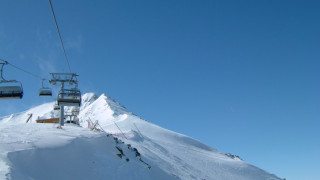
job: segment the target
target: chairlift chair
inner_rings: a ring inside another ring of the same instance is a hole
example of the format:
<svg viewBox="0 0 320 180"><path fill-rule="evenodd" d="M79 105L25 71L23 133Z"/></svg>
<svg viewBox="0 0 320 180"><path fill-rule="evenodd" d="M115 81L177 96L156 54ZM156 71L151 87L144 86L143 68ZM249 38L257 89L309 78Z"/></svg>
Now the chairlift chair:
<svg viewBox="0 0 320 180"><path fill-rule="evenodd" d="M64 89L60 91L57 100L57 102L59 106L71 106L80 107L81 103L81 93L79 89L74 88L72 89Z"/></svg>
<svg viewBox="0 0 320 180"><path fill-rule="evenodd" d="M0 64L1 65L0 72L0 99L22 99L23 95L23 89L22 85L20 81L12 80L5 80L2 75L3 71L3 66L7 64L9 64L5 61L1 63Z"/></svg>
<svg viewBox="0 0 320 180"><path fill-rule="evenodd" d="M42 79L42 88L39 89L39 96L41 97L52 96L52 90L50 88L46 87L43 86L43 81L46 79Z"/></svg>
<svg viewBox="0 0 320 180"><path fill-rule="evenodd" d="M41 88L39 91L39 96L43 97L48 96L52 96L52 92L51 89Z"/></svg>
<svg viewBox="0 0 320 180"><path fill-rule="evenodd" d="M21 82L17 81L0 81L0 99L22 99L23 95L23 90Z"/></svg>
<svg viewBox="0 0 320 180"><path fill-rule="evenodd" d="M79 107L73 107L71 111L71 114L74 115L78 115L79 113Z"/></svg>
<svg viewBox="0 0 320 180"><path fill-rule="evenodd" d="M60 110L60 105L59 107L57 103L55 103L55 105L53 107L54 110Z"/></svg>

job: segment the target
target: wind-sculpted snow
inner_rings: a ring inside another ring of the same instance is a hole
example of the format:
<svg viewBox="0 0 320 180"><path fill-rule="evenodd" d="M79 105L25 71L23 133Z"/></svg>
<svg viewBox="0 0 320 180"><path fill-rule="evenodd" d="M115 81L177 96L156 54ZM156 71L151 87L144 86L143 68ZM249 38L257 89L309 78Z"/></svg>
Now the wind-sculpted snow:
<svg viewBox="0 0 320 180"><path fill-rule="evenodd" d="M150 170L145 164L140 162L139 158L135 157L135 153L129 151L126 145L122 143L116 144L112 137L102 133L93 132L88 129L71 126L67 126L63 129L58 129L51 125L43 124L20 124L16 125L12 123L7 123L0 127L1 134L0 139L1 144L0 148L1 154L0 158L2 163L0 165L0 179L5 179L4 177L11 179L107 179L124 179L132 177L136 179L174 179L155 165ZM118 152L116 146L121 147L130 163L123 160L116 156Z"/></svg>
<svg viewBox="0 0 320 180"><path fill-rule="evenodd" d="M36 117L55 117L58 113L52 110L53 102L41 105L21 113L0 118L0 179L120 179L181 179L186 180L190 179L223 180L280 180L276 176L250 165L233 155L226 155L196 140L184 135L165 129L141 119L114 100L103 94L99 97L92 93L82 95L82 104L80 108L80 127L69 125L64 126L63 129L57 129L55 124L34 124ZM31 123L25 124L30 113L34 114ZM91 132L87 127L96 124Z"/></svg>

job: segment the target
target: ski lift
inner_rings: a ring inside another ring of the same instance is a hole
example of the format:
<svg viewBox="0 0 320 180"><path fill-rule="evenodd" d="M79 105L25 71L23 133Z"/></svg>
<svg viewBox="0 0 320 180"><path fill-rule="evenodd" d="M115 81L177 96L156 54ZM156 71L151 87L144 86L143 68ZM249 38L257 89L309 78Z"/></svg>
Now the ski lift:
<svg viewBox="0 0 320 180"><path fill-rule="evenodd" d="M74 115L79 115L79 107L73 107L71 111L71 114Z"/></svg>
<svg viewBox="0 0 320 180"><path fill-rule="evenodd" d="M74 106L79 107L81 104L81 95L80 90L76 89L78 88L74 88L72 89L64 89L60 90L57 100L58 105L61 106Z"/></svg>
<svg viewBox="0 0 320 180"><path fill-rule="evenodd" d="M52 96L52 90L50 88L46 87L43 86L43 83L45 79L42 79L42 88L39 89L39 96L42 97L48 96Z"/></svg>
<svg viewBox="0 0 320 180"><path fill-rule="evenodd" d="M5 65L9 63L7 61L3 61L5 62L0 63L1 67L0 72L0 99L22 99L23 95L23 88L21 82L14 80L5 80L2 75L3 71L4 64Z"/></svg>
<svg viewBox="0 0 320 180"><path fill-rule="evenodd" d="M54 110L60 110L60 106L56 105L54 105Z"/></svg>
<svg viewBox="0 0 320 180"><path fill-rule="evenodd" d="M60 105L59 107L57 103L55 103L53 107L54 110L60 110Z"/></svg>

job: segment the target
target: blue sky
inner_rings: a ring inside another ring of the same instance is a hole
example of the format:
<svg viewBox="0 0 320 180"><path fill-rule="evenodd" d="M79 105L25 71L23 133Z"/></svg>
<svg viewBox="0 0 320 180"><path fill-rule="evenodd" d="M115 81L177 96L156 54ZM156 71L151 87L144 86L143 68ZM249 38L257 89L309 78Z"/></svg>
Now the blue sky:
<svg viewBox="0 0 320 180"><path fill-rule="evenodd" d="M281 177L293 180L309 179L314 180L320 179L319 169L320 153L320 123L319 119L320 97L319 74L320 60L320 1L257 1L171 0L101 1L52 0L56 15L72 70L79 74L79 85L83 93L88 92L104 93L110 96L144 119L169 129L195 138L223 152L228 152L239 155L246 161ZM68 72L59 41L48 2L39 0L23 1L1 0L0 5L0 58L6 59L11 63L43 77L49 78L48 72ZM37 96L41 81L7 65L4 76L8 79L16 79L22 81L25 93L24 100L0 101L1 116L25 110L42 103L55 100L51 98L44 99Z"/></svg>

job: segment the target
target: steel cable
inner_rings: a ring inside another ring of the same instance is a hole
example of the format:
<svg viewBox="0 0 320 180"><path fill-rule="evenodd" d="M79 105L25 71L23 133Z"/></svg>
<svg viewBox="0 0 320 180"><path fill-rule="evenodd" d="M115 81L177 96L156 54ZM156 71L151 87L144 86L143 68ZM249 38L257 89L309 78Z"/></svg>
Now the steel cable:
<svg viewBox="0 0 320 180"><path fill-rule="evenodd" d="M9 65L10 65L15 68L28 74L37 78L42 79L43 79L43 78L35 74L28 71L17 66L12 64L7 61L5 61L5 60L0 58L0 60L4 61L5 62Z"/></svg>
<svg viewBox="0 0 320 180"><path fill-rule="evenodd" d="M60 32L59 28L55 15L54 10L52 5L51 0L49 0L49 2L52 14L54 19L55 25L57 30L61 45L62 45L63 52L68 66L70 72L71 74L71 69L70 65L65 49L62 38Z"/></svg>

